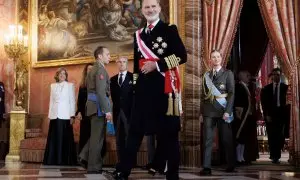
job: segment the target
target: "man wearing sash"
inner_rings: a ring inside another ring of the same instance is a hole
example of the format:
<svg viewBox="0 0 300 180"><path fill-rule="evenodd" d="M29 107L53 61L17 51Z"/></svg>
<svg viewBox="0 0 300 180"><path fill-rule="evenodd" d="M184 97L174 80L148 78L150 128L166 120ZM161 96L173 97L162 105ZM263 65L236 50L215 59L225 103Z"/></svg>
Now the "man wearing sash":
<svg viewBox="0 0 300 180"><path fill-rule="evenodd" d="M211 71L204 73L203 84L203 98L201 106L202 110L202 114L204 123L204 153L203 168L200 172L201 175L211 175L211 157L213 145L214 137L214 131L216 124L220 134L219 138L221 141L225 149L227 165L226 172L230 172L234 171L234 163L235 161L233 149L232 135L231 122L233 119L232 112L234 100L234 93L235 85L233 73L229 70L223 69L222 66L222 58L220 52L214 49L211 53L211 58L210 60L213 67Z"/></svg>
<svg viewBox="0 0 300 180"><path fill-rule="evenodd" d="M127 179L134 164L135 159L144 135L151 135L155 134L157 138L157 146L154 158L151 164L151 169L150 173L154 174L158 171L163 171L167 162L168 170L166 174L166 179L171 180L179 180L178 172L180 159L178 135L180 128L180 87L178 67L181 64L186 62L187 56L185 48L179 36L178 31L176 26L167 24L159 19L159 15L161 8L159 4L159 0L144 0L142 4L142 12L148 22L145 27L135 32L134 39L134 73L133 77L134 91L134 101L132 117L127 141L126 152L126 158L117 165L115 174L115 179Z"/></svg>
<svg viewBox="0 0 300 180"><path fill-rule="evenodd" d="M90 138L86 144L83 148L79 156L80 163L87 162L87 172L91 174L102 173L103 160L101 155L101 151L103 147L103 143L105 142L105 136L106 120L112 120L111 109L110 103L108 98L110 94L110 83L109 76L104 65L109 63L110 57L109 51L106 47L100 46L95 50L94 55L96 61L91 70L87 75L86 80L87 91L88 95L86 105L86 114L91 120L91 134Z"/></svg>
<svg viewBox="0 0 300 180"><path fill-rule="evenodd" d="M250 131L250 127L253 123L250 121L254 121L255 127L255 131L256 129L256 123L253 117L252 116L253 108L251 94L249 88L248 88L250 80L250 73L246 71L240 71L238 75L239 82L236 84L235 89L235 99L234 103L235 113L235 120L233 123L233 130L236 142L236 160L239 165L245 164L246 162L244 155L245 149L245 145L250 138L248 137L251 133ZM251 144L251 146L255 146L255 144Z"/></svg>

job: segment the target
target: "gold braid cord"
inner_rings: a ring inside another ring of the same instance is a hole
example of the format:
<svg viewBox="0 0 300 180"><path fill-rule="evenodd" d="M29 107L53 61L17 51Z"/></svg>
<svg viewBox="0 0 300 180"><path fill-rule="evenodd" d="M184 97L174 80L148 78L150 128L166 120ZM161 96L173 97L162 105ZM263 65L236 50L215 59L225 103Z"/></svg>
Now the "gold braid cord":
<svg viewBox="0 0 300 180"><path fill-rule="evenodd" d="M211 103L213 103L214 97L214 95L212 95L212 88L210 88L206 87L208 88L208 92L206 92L205 78L205 74L209 72L208 71L204 73L202 80L202 84L204 96L205 96L204 99L207 100L209 99Z"/></svg>

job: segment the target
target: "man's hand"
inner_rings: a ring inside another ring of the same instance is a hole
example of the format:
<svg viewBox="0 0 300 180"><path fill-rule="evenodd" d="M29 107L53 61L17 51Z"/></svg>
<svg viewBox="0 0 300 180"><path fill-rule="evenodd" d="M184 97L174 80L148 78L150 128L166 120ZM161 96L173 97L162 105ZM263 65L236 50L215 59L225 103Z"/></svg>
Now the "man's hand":
<svg viewBox="0 0 300 180"><path fill-rule="evenodd" d="M235 108L236 112L236 118L241 120L243 111L243 108L241 107L237 107Z"/></svg>
<svg viewBox="0 0 300 180"><path fill-rule="evenodd" d="M70 123L72 126L75 121L75 116L72 116L70 119Z"/></svg>
<svg viewBox="0 0 300 180"><path fill-rule="evenodd" d="M109 122L110 121L112 120L112 116L110 112L106 113L106 118Z"/></svg>
<svg viewBox="0 0 300 180"><path fill-rule="evenodd" d="M223 120L226 120L224 121L228 120L229 116L229 114L228 113L224 113L223 116Z"/></svg>
<svg viewBox="0 0 300 180"><path fill-rule="evenodd" d="M202 114L199 116L199 119L200 123L204 123L204 122Z"/></svg>
<svg viewBox="0 0 300 180"><path fill-rule="evenodd" d="M82 116L81 112L78 112L77 117L79 120L82 120Z"/></svg>
<svg viewBox="0 0 300 180"><path fill-rule="evenodd" d="M265 116L265 121L268 123L272 122L271 117L269 116Z"/></svg>
<svg viewBox="0 0 300 180"><path fill-rule="evenodd" d="M147 74L153 71L157 68L156 66L156 62L154 61L149 61L145 62L142 68L141 69L141 70L143 74Z"/></svg>

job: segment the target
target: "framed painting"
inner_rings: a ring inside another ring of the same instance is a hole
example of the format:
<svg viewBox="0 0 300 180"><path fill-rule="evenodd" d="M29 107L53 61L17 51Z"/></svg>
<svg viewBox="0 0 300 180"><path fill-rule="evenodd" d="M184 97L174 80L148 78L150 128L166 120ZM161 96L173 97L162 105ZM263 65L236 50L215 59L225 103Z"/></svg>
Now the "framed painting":
<svg viewBox="0 0 300 180"><path fill-rule="evenodd" d="M47 67L87 63L94 61L93 54L94 49L100 45L107 46L110 50L113 61L119 56L125 56L132 60L133 56L133 33L140 27L142 27L145 22L141 13L141 6L142 0L28 0L29 11L30 37L31 57L32 67ZM174 13L174 0L161 0L162 12L160 18L167 22L173 21Z"/></svg>

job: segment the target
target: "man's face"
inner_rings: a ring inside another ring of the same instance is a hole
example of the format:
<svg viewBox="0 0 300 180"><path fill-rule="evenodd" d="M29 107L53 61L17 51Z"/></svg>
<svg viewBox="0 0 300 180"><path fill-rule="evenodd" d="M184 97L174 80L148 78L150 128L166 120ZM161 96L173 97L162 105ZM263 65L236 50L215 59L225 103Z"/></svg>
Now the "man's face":
<svg viewBox="0 0 300 180"><path fill-rule="evenodd" d="M147 20L148 23L152 23L158 19L159 17L159 13L161 12L161 8L157 1L158 0L144 0L142 6L142 12L144 16Z"/></svg>
<svg viewBox="0 0 300 180"><path fill-rule="evenodd" d="M120 72L126 71L127 69L127 59L123 58L120 58L117 62L118 67Z"/></svg>
<svg viewBox="0 0 300 180"><path fill-rule="evenodd" d="M104 64L109 64L110 58L110 53L108 49L106 48L104 48L103 51L103 53L98 55L99 59L102 61L103 61Z"/></svg>
<svg viewBox="0 0 300 180"><path fill-rule="evenodd" d="M280 75L281 75L280 71L274 71L272 74L273 82L278 83L280 82Z"/></svg>
<svg viewBox="0 0 300 180"><path fill-rule="evenodd" d="M211 54L211 62L213 66L220 66L222 61L222 58L220 53L218 52L214 52L212 53Z"/></svg>

